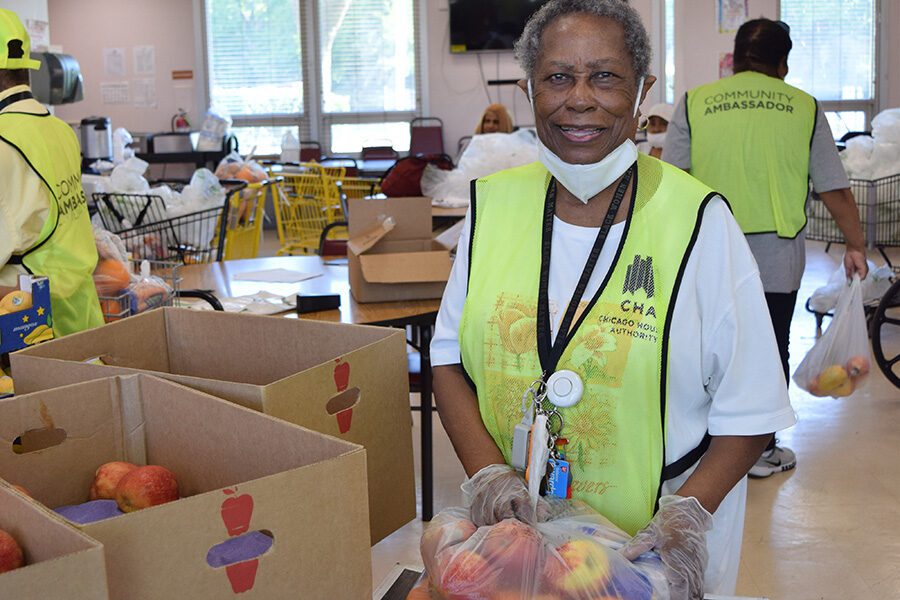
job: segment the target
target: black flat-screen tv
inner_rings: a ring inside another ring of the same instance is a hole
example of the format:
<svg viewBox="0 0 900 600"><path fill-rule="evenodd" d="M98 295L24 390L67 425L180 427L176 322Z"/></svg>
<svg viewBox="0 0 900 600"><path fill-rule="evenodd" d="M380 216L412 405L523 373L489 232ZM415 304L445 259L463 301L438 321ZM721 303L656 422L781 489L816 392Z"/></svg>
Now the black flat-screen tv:
<svg viewBox="0 0 900 600"><path fill-rule="evenodd" d="M494 51L511 50L530 16L549 0L449 0L450 24L450 52L457 53L480 51Z"/></svg>

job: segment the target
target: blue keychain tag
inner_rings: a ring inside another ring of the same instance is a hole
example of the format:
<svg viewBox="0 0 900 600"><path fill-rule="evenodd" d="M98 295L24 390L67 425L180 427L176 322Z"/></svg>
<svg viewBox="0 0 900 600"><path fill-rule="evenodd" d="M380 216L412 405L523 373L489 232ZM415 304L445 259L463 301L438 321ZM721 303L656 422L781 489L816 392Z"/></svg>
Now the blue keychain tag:
<svg viewBox="0 0 900 600"><path fill-rule="evenodd" d="M570 470L569 462L560 458L550 458L548 461L546 477L546 492L545 496L566 499L571 499L571 492L572 478Z"/></svg>

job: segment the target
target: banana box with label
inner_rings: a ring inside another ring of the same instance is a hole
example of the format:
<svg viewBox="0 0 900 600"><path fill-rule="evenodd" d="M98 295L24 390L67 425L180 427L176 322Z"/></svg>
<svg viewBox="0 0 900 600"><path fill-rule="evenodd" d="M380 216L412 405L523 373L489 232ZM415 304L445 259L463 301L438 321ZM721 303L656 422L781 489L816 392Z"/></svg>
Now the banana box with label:
<svg viewBox="0 0 900 600"><path fill-rule="evenodd" d="M0 354L14 351L53 338L49 280L45 277L23 275L19 276L19 289L0 287Z"/></svg>

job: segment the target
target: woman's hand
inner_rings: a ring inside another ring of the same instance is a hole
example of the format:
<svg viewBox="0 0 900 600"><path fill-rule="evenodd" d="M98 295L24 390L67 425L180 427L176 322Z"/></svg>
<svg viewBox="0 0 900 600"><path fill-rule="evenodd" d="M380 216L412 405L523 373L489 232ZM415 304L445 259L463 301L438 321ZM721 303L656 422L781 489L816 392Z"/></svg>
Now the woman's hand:
<svg viewBox="0 0 900 600"><path fill-rule="evenodd" d="M463 492L470 497L470 519L478 526L492 525L505 519L514 518L534 526L538 519L534 505L531 501L525 482L516 470L505 464L491 464L478 471L473 477L462 484Z"/></svg>
<svg viewBox="0 0 900 600"><path fill-rule="evenodd" d="M652 550L657 551L662 559L669 588L671 600L694 600L703 598L704 572L709 558L706 543L706 532L712 527L712 515L706 511L696 498L670 495L660 498L658 511L649 524L635 535L620 551L628 560L634 560L643 553Z"/></svg>

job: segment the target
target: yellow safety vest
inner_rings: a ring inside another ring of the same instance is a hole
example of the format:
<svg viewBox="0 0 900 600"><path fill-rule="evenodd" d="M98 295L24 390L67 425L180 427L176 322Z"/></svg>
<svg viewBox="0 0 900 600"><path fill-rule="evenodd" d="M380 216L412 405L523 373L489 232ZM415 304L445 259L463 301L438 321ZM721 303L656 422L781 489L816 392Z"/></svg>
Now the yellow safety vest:
<svg viewBox="0 0 900 600"><path fill-rule="evenodd" d="M746 71L688 91L686 106L691 139L691 174L723 194L728 200L736 219L746 234L776 232L781 238L794 238L806 224L805 206L809 190L809 158L817 111L816 101L812 96L773 77L753 71Z"/></svg>
<svg viewBox="0 0 900 600"><path fill-rule="evenodd" d="M652 518L662 481L664 468L668 353L668 333L678 285L696 235L703 209L714 192L686 173L643 154L638 159L636 192L610 275L590 304L556 368L576 371L586 386L580 403L561 410L565 425L561 435L568 439L567 454L573 476L573 497L582 499L632 535ZM521 395L542 372L537 346L536 321L542 246L542 223L550 175L542 165L535 163L477 180L472 199L473 231L468 289L459 332L462 366L475 385L482 420L506 459L510 460L513 428L521 419Z"/></svg>
<svg viewBox="0 0 900 600"><path fill-rule="evenodd" d="M14 148L46 186L51 196L50 210L38 240L29 250L11 257L10 264L20 264L31 273L49 277L50 284L53 330L56 337L99 326L104 323L92 275L98 259L92 228L81 183L80 149L73 130L63 122L49 114L36 114L6 111L0 113L0 140Z"/></svg>

